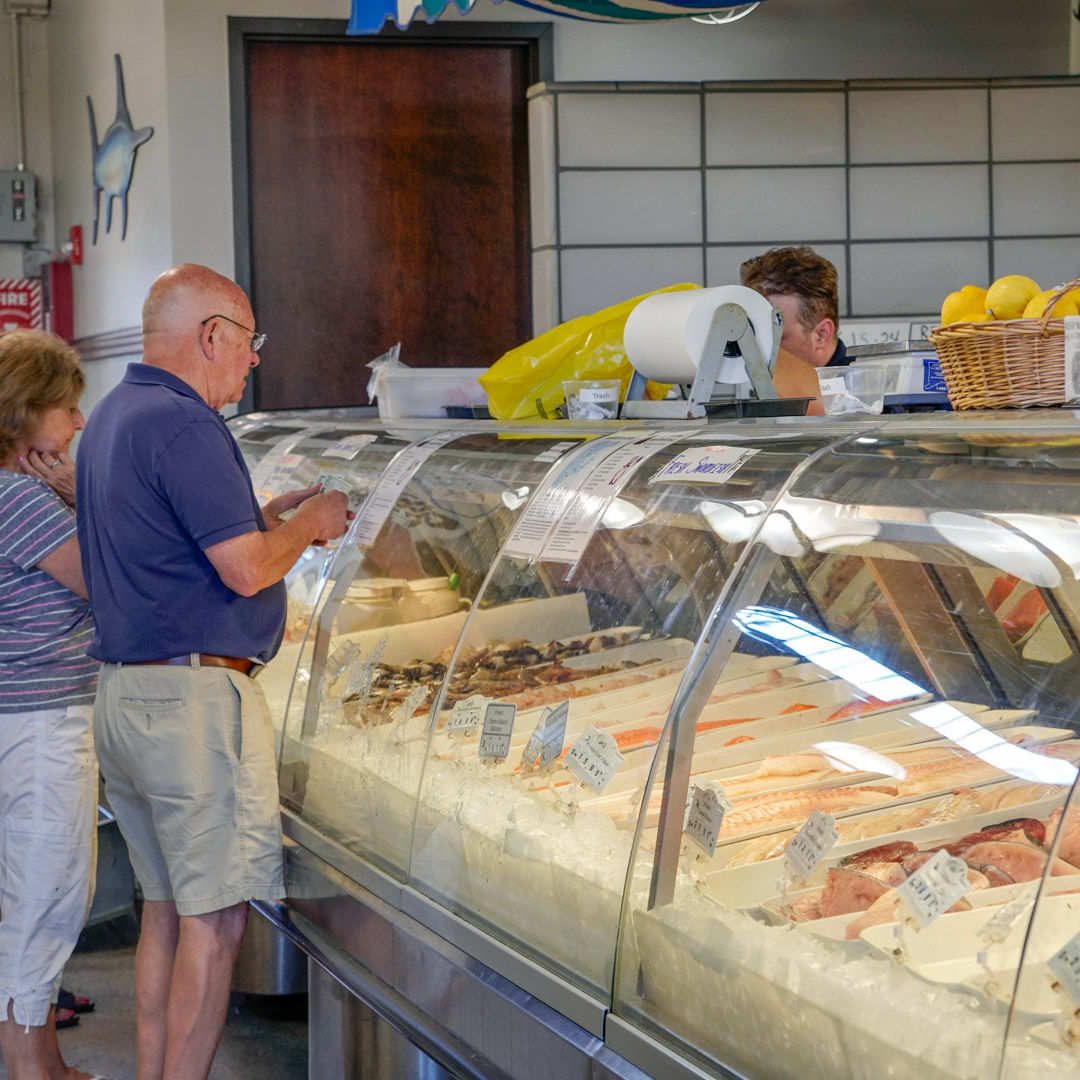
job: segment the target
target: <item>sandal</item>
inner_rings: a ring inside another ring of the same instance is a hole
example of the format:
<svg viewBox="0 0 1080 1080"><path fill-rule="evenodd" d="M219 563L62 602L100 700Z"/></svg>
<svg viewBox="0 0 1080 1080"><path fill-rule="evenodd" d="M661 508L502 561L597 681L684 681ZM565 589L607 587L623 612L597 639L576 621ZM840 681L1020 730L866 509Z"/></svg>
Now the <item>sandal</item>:
<svg viewBox="0 0 1080 1080"><path fill-rule="evenodd" d="M58 993L57 1007L79 1014L89 1013L95 1011L95 1002L90 998L78 996L62 987Z"/></svg>
<svg viewBox="0 0 1080 1080"><path fill-rule="evenodd" d="M54 1021L56 1029L59 1030L74 1027L79 1023L79 1016L69 1009L57 1007L54 1013Z"/></svg>

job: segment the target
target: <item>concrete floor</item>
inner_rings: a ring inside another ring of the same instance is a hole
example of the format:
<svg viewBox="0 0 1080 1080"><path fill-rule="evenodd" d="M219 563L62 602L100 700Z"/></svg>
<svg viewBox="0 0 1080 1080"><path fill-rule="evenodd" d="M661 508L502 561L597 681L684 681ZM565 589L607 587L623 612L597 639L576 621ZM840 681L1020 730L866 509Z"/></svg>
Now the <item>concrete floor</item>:
<svg viewBox="0 0 1080 1080"><path fill-rule="evenodd" d="M136 931L134 919L122 918L86 930L64 974L64 987L95 1000L96 1011L82 1016L78 1026L58 1033L62 1053L70 1065L116 1080L134 1080L134 1027L133 972ZM233 994L223 1039L210 1074L212 1080L307 1080L307 995L278 998ZM0 1062L0 1080L7 1080L7 1073Z"/></svg>

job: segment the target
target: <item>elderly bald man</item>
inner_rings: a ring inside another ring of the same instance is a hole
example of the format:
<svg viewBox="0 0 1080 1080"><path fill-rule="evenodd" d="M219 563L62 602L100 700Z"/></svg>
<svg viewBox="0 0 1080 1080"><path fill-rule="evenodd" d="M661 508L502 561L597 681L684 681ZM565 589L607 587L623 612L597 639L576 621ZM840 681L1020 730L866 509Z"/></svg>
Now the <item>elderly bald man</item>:
<svg viewBox="0 0 1080 1080"><path fill-rule="evenodd" d="M143 363L130 364L121 383L99 403L85 429L77 458L79 538L85 578L98 629L88 652L102 664L95 710L95 738L107 792L146 900L136 958L137 1080L206 1080L224 1026L232 970L252 900L284 896L281 837L271 724L263 694L251 676L275 654L282 640L287 603L282 578L308 545L340 536L347 526L346 498L339 492L297 491L281 496L260 510L240 451L217 410L239 399L266 336L258 333L249 301L237 284L205 267L185 264L163 273L149 289L143 308Z"/></svg>

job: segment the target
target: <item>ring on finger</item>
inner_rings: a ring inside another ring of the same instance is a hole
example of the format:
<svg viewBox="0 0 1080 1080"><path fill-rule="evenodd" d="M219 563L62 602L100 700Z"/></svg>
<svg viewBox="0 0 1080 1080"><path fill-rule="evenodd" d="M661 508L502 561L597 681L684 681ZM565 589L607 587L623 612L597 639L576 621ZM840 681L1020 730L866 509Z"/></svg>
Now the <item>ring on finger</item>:
<svg viewBox="0 0 1080 1080"><path fill-rule="evenodd" d="M60 463L59 458L51 463L47 463L49 468L53 469L57 467Z"/></svg>

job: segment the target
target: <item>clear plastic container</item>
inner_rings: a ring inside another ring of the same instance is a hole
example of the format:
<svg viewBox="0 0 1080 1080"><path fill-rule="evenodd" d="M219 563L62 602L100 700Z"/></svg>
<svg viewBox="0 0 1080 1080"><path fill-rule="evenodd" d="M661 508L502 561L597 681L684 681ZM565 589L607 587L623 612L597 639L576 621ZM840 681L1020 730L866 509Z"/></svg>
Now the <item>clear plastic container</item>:
<svg viewBox="0 0 1080 1080"><path fill-rule="evenodd" d="M843 372L834 368L819 368L817 372L819 384L819 391L825 411L829 412L837 396L845 391L845 382Z"/></svg>
<svg viewBox="0 0 1080 1080"><path fill-rule="evenodd" d="M860 400L869 412L880 413L884 405L886 370L884 365L877 363L863 366L850 366L844 369L844 381L846 393Z"/></svg>
<svg viewBox="0 0 1080 1080"><path fill-rule="evenodd" d="M412 368L401 366L388 368L381 373L377 396L380 418L447 418L446 406L481 406L487 404L487 393L477 380L487 368Z"/></svg>
<svg viewBox="0 0 1080 1080"><path fill-rule="evenodd" d="M597 380L563 381L563 387L565 392L568 418L572 420L594 420L617 419L619 408L620 380Z"/></svg>

